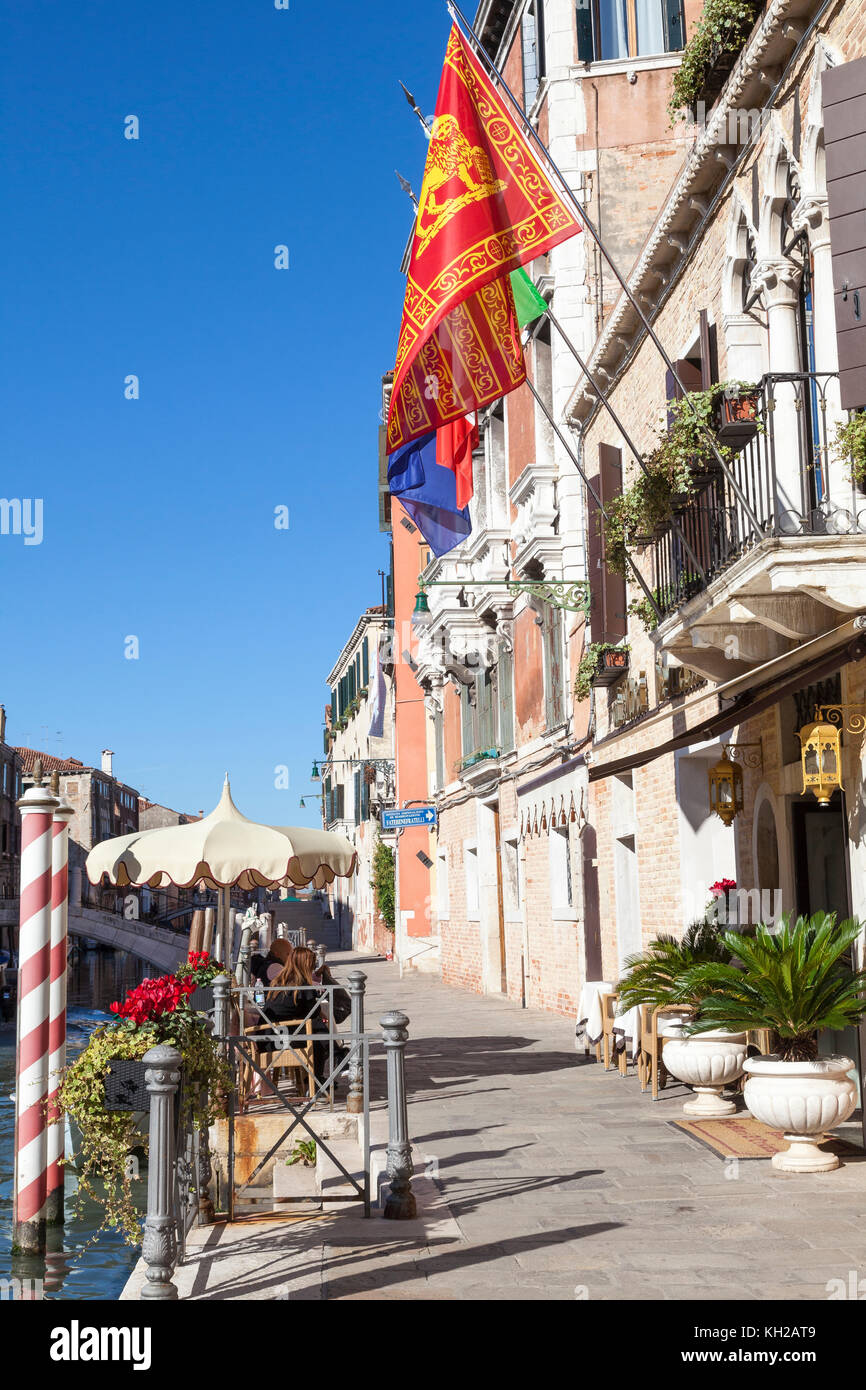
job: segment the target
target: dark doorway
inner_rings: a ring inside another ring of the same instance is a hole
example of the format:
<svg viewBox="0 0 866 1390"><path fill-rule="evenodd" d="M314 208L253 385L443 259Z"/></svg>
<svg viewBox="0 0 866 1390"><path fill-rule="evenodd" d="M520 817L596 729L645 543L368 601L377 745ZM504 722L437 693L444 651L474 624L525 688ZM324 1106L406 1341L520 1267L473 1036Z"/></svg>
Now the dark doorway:
<svg viewBox="0 0 866 1390"><path fill-rule="evenodd" d="M845 813L840 792L836 793L828 807L821 807L812 799L793 803L792 810L794 843L796 915L810 915L821 910L835 913L839 922L851 916Z"/></svg>

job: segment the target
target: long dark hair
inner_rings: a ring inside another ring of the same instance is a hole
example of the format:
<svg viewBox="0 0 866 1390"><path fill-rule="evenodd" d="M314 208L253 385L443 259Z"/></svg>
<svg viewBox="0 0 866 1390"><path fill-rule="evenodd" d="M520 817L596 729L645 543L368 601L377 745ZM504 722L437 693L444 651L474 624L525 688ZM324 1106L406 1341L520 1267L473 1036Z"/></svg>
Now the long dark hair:
<svg viewBox="0 0 866 1390"><path fill-rule="evenodd" d="M282 989L301 986L309 986L314 984L313 973L315 969L316 959L315 955L308 947L300 946L293 949L291 956L279 974L272 983L272 987Z"/></svg>

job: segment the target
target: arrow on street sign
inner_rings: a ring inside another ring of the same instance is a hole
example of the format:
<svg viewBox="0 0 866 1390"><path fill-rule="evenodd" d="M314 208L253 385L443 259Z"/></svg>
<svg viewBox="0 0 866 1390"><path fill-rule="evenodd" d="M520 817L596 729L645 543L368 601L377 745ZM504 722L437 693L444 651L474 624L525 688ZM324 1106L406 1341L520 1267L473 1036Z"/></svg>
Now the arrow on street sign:
<svg viewBox="0 0 866 1390"><path fill-rule="evenodd" d="M382 830L392 830L416 827L434 827L437 822L437 811L432 805L402 810L382 810Z"/></svg>

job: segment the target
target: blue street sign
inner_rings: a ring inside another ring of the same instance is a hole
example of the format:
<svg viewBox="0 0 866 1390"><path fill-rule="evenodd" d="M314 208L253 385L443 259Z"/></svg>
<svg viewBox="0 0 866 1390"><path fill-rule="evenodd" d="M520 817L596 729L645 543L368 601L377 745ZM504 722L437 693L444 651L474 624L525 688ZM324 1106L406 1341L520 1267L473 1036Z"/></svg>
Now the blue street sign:
<svg viewBox="0 0 866 1390"><path fill-rule="evenodd" d="M433 827L437 822L437 816L436 809L430 805L402 810L382 810L382 830L391 830L415 827Z"/></svg>

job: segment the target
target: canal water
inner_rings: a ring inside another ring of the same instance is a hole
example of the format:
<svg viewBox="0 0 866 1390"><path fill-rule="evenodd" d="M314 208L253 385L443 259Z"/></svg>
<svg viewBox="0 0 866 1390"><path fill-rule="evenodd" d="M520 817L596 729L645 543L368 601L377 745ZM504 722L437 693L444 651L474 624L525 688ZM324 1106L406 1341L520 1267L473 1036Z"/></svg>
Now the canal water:
<svg viewBox="0 0 866 1390"><path fill-rule="evenodd" d="M48 1299L79 1300L113 1300L118 1297L140 1252L126 1245L117 1233L107 1230L88 1246L102 1220L102 1210L86 1197L79 1208L75 1173L66 1169L65 1227L49 1234L50 1247L45 1260L11 1254L14 1141L15 1024L0 1027L0 1282L12 1278L31 1281L30 1290L41 1288L32 1282L40 1279L43 1296ZM111 1019L109 1004L121 998L147 974L154 973L140 961L124 953L102 950L81 953L70 967L68 986L68 1055L70 1059L84 1047L93 1029ZM146 1196L145 1183L141 1181L138 1201L143 1211Z"/></svg>

